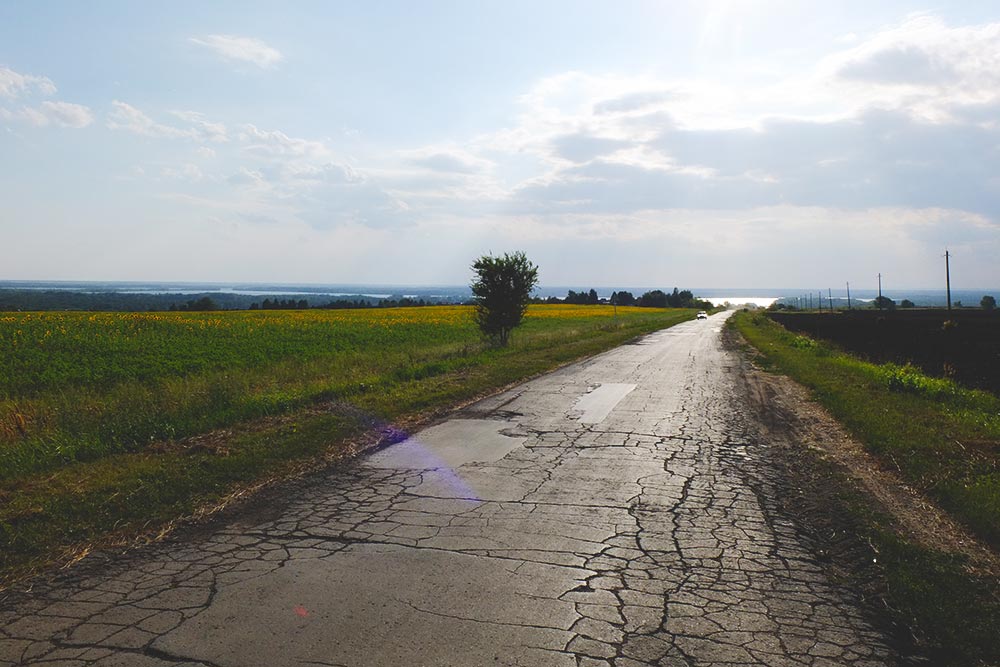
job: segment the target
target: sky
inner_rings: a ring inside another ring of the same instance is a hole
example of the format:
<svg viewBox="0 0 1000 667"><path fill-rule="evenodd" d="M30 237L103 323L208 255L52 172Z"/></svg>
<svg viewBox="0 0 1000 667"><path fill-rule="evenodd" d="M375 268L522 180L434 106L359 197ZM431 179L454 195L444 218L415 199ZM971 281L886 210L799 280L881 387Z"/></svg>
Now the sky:
<svg viewBox="0 0 1000 667"><path fill-rule="evenodd" d="M953 287L1000 287L1000 6L993 2L795 2L784 0L381 2L67 2L0 3L0 280L95 280L417 284L464 284L476 256L522 250L539 266L542 284L671 287L874 286L879 272L888 287L943 288L945 250L950 251Z"/></svg>

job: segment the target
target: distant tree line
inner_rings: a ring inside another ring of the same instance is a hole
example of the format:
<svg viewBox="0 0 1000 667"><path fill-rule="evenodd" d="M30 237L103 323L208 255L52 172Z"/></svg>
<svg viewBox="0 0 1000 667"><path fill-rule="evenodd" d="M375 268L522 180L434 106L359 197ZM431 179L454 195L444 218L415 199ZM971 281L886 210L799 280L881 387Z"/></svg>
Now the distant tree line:
<svg viewBox="0 0 1000 667"><path fill-rule="evenodd" d="M249 310L284 310L307 309L310 307L306 299L298 300L291 299L285 300L273 299L265 298L261 304L254 302L249 306Z"/></svg>
<svg viewBox="0 0 1000 667"><path fill-rule="evenodd" d="M357 295L353 298L341 298L322 304L311 305L306 299L286 299L278 297L267 297L261 303L261 296L223 292L182 294L170 293L164 294L124 292L90 292L71 290L12 289L0 289L0 311L69 311L132 312L246 310L298 309L315 308L359 308L439 305L461 303L455 298L426 298L414 299L398 295L386 298Z"/></svg>
<svg viewBox="0 0 1000 667"><path fill-rule="evenodd" d="M563 303L582 305L587 305L598 304L600 301L596 290L591 289L587 292L576 292L570 289L567 293L567 296L563 299Z"/></svg>
<svg viewBox="0 0 1000 667"><path fill-rule="evenodd" d="M274 299L266 298L260 303L254 302L249 305L248 310L293 310L320 309L353 309L376 308L417 307L436 305L441 305L445 302L438 301L403 297L398 299L390 298L355 299L353 300L341 299L322 304L310 305L307 299ZM170 310L201 310L208 311L217 309L210 298L203 298L196 301L189 301L177 307L171 306Z"/></svg>
<svg viewBox="0 0 1000 667"><path fill-rule="evenodd" d="M73 311L128 312L160 311L198 309L209 307L214 310L242 309L248 307L253 298L246 295L223 293L192 293L186 294L164 293L104 292L91 292L72 290L15 289L0 289L0 311Z"/></svg>
<svg viewBox="0 0 1000 667"><path fill-rule="evenodd" d="M624 306L630 306L664 308L668 307L710 309L714 306L711 302L695 298L692 292L688 290L679 290L676 286L670 294L659 290L647 291L637 298L629 291L613 291L609 299L601 299L594 288L587 291L579 291L569 290L566 297L562 298L551 296L545 299L537 298L533 300L538 303L560 303L580 305L610 304Z"/></svg>
<svg viewBox="0 0 1000 667"><path fill-rule="evenodd" d="M679 290L675 287L670 294L665 293L659 290L655 290L645 293L638 298L635 305L642 307L660 307L691 308L710 309L714 306L711 302L695 298L691 291L687 290Z"/></svg>
<svg viewBox="0 0 1000 667"><path fill-rule="evenodd" d="M391 298L364 300L366 299L347 300L343 299L328 302L327 304L311 306L315 308L326 309L352 309L375 308L418 307L438 305L454 305L454 301L440 301L420 299L415 299L405 297L397 299ZM470 302L463 302L467 304Z"/></svg>
<svg viewBox="0 0 1000 667"><path fill-rule="evenodd" d="M172 303L168 310L171 311L212 311L219 310L219 307L211 297L206 296L199 299L189 300L181 304Z"/></svg>

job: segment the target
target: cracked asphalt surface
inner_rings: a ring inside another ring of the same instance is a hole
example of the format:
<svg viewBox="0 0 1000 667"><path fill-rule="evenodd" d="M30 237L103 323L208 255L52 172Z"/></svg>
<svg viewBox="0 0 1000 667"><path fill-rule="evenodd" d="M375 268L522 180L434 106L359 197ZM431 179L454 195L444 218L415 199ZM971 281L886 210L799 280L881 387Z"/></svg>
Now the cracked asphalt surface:
<svg viewBox="0 0 1000 667"><path fill-rule="evenodd" d="M98 557L14 593L0 606L0 665L176 666L367 665L601 667L742 665L871 667L897 663L885 637L867 622L854 594L834 583L793 520L782 516L765 491L783 482L768 464L766 431L755 418L737 371L741 360L721 342L722 315L678 325L479 402L409 440L287 486L264 507L249 507L204 530L184 533L118 558Z"/></svg>

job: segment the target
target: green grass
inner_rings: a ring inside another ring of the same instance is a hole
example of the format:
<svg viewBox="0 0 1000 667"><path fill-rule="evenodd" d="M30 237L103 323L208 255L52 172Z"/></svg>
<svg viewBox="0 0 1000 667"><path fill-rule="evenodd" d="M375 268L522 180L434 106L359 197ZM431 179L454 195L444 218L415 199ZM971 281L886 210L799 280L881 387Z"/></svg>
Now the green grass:
<svg viewBox="0 0 1000 667"><path fill-rule="evenodd" d="M945 667L962 667L978 665L996 665L1000 659L1000 586L995 578L970 575L966 568L966 559L961 556L929 550L910 543L886 527L874 532L870 539L876 545L886 581L891 611L901 623L917 630L919 640L934 665Z"/></svg>
<svg viewBox="0 0 1000 667"><path fill-rule="evenodd" d="M787 375L812 390L814 396L870 450L889 465L898 468L902 478L939 502L942 506L995 548L1000 544L1000 473L998 461L1000 442L1000 399L990 394L966 389L946 380L927 377L912 367L865 363L825 343L789 332L762 314L737 313L729 322L761 353L764 366ZM858 518L866 539L876 550L886 589L887 611L896 622L915 629L925 650L933 656L934 664L962 666L1000 663L1000 584L993 578L970 574L964 556L937 552L909 542L894 531L890 519L872 510L845 482L841 500L844 509Z"/></svg>
<svg viewBox="0 0 1000 667"><path fill-rule="evenodd" d="M1000 399L992 394L963 388L948 380L927 377L911 366L879 365L861 361L826 344L789 332L762 314L739 314L731 320L740 333L761 352L767 364L810 388L824 406L872 451L900 471L905 480L932 497L994 547L1000 547Z"/></svg>
<svg viewBox="0 0 1000 667"><path fill-rule="evenodd" d="M605 350L631 338L693 318L695 311L619 308L615 319L610 307L532 306L508 348L492 348L481 341L465 307L447 307L346 311L284 311L187 314L0 313L0 575L12 576L57 558L89 541L133 537L259 480L281 475L331 450L375 421L392 422L443 409L575 359ZM183 447L184 438L223 428L236 431L220 448ZM324 413L316 405L350 406Z"/></svg>

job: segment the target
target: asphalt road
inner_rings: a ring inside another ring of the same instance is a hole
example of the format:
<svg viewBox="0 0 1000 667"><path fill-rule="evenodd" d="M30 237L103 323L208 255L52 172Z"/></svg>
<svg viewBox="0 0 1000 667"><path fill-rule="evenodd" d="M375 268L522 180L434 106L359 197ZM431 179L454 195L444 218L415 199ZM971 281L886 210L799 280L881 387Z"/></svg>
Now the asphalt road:
<svg viewBox="0 0 1000 667"><path fill-rule="evenodd" d="M739 361L721 343L722 314L671 328L487 399L397 445L335 470L289 485L280 502L240 513L208 532L180 536L121 558L86 563L9 600L0 611L0 665L275 666L526 666L750 665L870 667L894 663L884 638L865 621L852 593L833 584L790 518L777 516L750 480L770 479L761 435L735 371Z"/></svg>

